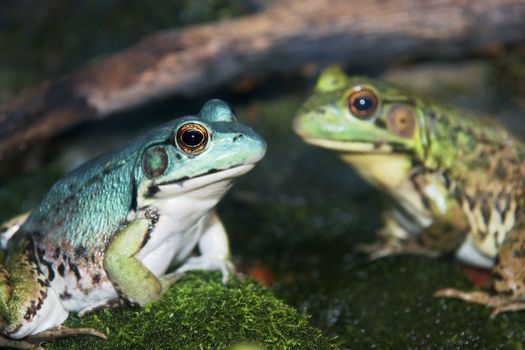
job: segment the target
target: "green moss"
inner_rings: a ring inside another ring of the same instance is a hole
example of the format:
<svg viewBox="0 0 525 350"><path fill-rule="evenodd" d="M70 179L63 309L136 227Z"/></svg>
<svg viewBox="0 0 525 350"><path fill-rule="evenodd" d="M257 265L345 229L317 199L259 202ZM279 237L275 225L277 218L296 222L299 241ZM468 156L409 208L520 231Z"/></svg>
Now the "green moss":
<svg viewBox="0 0 525 350"><path fill-rule="evenodd" d="M168 291L160 301L151 304L144 308L128 308L106 309L81 318L72 315L65 325L71 327L92 327L105 332L108 336L107 341L88 336L59 340L49 344L49 349L82 349L89 348L112 349L132 348L137 349L165 348L180 349L229 349L232 345L259 346L263 349L329 349L334 348L330 341L317 330L311 327L305 317L273 296L271 291L250 280L239 280L233 279L226 285L221 284L219 273L196 272L190 274Z"/></svg>

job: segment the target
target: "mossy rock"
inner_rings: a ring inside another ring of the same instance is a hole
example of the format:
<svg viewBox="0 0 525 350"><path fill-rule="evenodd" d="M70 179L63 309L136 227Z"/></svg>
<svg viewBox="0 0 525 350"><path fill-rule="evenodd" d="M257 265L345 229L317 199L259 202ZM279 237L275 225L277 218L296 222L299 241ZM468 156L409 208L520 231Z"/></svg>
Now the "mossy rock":
<svg viewBox="0 0 525 350"><path fill-rule="evenodd" d="M159 301L142 308L123 307L114 309L104 309L81 318L72 314L65 324L69 327L91 327L107 333L108 339L104 340L90 336L84 336L53 341L48 344L47 349L125 349L221 349L335 349L333 342L322 335L320 331L310 326L307 319L275 297L272 292L253 281L232 279L223 286L219 273L195 272L189 274L166 293Z"/></svg>

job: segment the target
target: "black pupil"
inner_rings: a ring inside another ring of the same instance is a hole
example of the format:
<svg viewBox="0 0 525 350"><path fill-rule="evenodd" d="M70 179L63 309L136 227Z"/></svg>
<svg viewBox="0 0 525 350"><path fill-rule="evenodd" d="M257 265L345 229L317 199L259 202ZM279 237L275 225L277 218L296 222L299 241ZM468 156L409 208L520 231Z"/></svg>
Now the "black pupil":
<svg viewBox="0 0 525 350"><path fill-rule="evenodd" d="M369 96L365 95L361 95L363 96L360 96L355 99L353 104L356 109L361 112L365 112L373 107L373 99Z"/></svg>
<svg viewBox="0 0 525 350"><path fill-rule="evenodd" d="M202 143L204 136L200 131L196 130L188 130L184 132L183 133L181 137L181 138L184 144L188 146L193 147L200 145Z"/></svg>

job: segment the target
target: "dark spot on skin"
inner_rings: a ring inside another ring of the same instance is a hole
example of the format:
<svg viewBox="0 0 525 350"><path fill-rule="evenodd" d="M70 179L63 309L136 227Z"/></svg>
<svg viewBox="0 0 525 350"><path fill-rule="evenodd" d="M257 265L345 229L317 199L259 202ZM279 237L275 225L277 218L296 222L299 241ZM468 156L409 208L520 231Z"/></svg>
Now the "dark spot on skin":
<svg viewBox="0 0 525 350"><path fill-rule="evenodd" d="M445 170L442 174L444 181L445 187L448 189L450 189L452 184L449 171Z"/></svg>
<svg viewBox="0 0 525 350"><path fill-rule="evenodd" d="M242 134L238 134L233 137L233 142L235 142L241 139L242 139L243 135Z"/></svg>
<svg viewBox="0 0 525 350"><path fill-rule="evenodd" d="M373 145L374 149L378 149L385 144L384 142L380 141L377 141L373 142Z"/></svg>
<svg viewBox="0 0 525 350"><path fill-rule="evenodd" d="M68 260L69 267L71 271L75 274L76 279L79 280L81 279L81 276L78 268L76 264L72 262L70 261L72 260Z"/></svg>
<svg viewBox="0 0 525 350"><path fill-rule="evenodd" d="M152 197L159 192L160 192L160 190L159 186L155 185L153 185L148 187L148 191L146 195L148 198ZM136 199L136 196L135 197Z"/></svg>
<svg viewBox="0 0 525 350"><path fill-rule="evenodd" d="M381 119L376 119L374 123L377 127L384 129L386 129L386 123Z"/></svg>
<svg viewBox="0 0 525 350"><path fill-rule="evenodd" d="M516 249L512 251L512 256L515 258L520 259L525 257L525 249Z"/></svg>
<svg viewBox="0 0 525 350"><path fill-rule="evenodd" d="M78 257L83 257L87 256L87 251L85 247L81 245L80 245L75 248L74 252L77 258Z"/></svg>
<svg viewBox="0 0 525 350"><path fill-rule="evenodd" d="M417 172L416 172L411 175L410 179L422 203L427 210L430 210L431 206L431 204L428 198L423 192L417 180L421 173Z"/></svg>
<svg viewBox="0 0 525 350"><path fill-rule="evenodd" d="M488 234L486 231L481 231L481 229L478 233L481 240L485 240Z"/></svg>
<svg viewBox="0 0 525 350"><path fill-rule="evenodd" d="M59 295L59 298L63 300L68 300L72 298L72 296L66 289L64 292Z"/></svg>
<svg viewBox="0 0 525 350"><path fill-rule="evenodd" d="M481 151L479 155L479 159L482 163L486 164L488 164L486 163L490 161L489 154L485 151Z"/></svg>
<svg viewBox="0 0 525 350"><path fill-rule="evenodd" d="M500 245L500 243L498 241L498 237L497 232L493 232L491 236L492 237L494 241L494 245L497 251L499 251Z"/></svg>
<svg viewBox="0 0 525 350"><path fill-rule="evenodd" d="M27 309L25 315L23 316L25 320L31 320L36 314L39 309L41 309L43 301L43 297L42 299L41 297L37 299L37 303L33 300L32 299L31 304ZM44 293L43 293L41 294L46 296L48 295Z"/></svg>
<svg viewBox="0 0 525 350"><path fill-rule="evenodd" d="M65 267L63 263L62 263L58 266L57 270L59 275L63 277L65 273Z"/></svg>
<svg viewBox="0 0 525 350"><path fill-rule="evenodd" d="M482 218L486 226L488 226L490 219L491 208L490 208L489 204L486 199L482 201L482 202L480 210L481 212Z"/></svg>
<svg viewBox="0 0 525 350"><path fill-rule="evenodd" d="M60 255L60 248L59 247L55 248L55 249L53 257L55 260L59 260L58 259Z"/></svg>
<svg viewBox="0 0 525 350"><path fill-rule="evenodd" d="M93 275L92 279L92 283L94 284L98 284L100 282L101 278L100 274L97 273Z"/></svg>
<svg viewBox="0 0 525 350"><path fill-rule="evenodd" d="M494 279L500 281L504 280L503 276L498 272L496 272L496 271L492 273L493 280Z"/></svg>
<svg viewBox="0 0 525 350"><path fill-rule="evenodd" d="M38 298L38 303L36 305L36 311L40 310L42 305L43 300L41 299L43 298Z"/></svg>
<svg viewBox="0 0 525 350"><path fill-rule="evenodd" d="M496 175L498 179L503 180L506 178L507 174L506 170L504 166L501 161L497 163L499 164L498 165L496 169Z"/></svg>
<svg viewBox="0 0 525 350"><path fill-rule="evenodd" d="M476 202L474 198L466 194L465 193L464 198L467 200L469 207L470 210L473 210L475 206Z"/></svg>
<svg viewBox="0 0 525 350"><path fill-rule="evenodd" d="M45 265L48 271L48 277L49 281L53 281L55 276L53 268L52 263L49 262L45 260L44 255L45 257L45 251L40 249L38 250L39 260L40 262Z"/></svg>
<svg viewBox="0 0 525 350"><path fill-rule="evenodd" d="M41 287L47 287L49 286L49 282L47 280L43 280L39 278L38 277L37 282Z"/></svg>
<svg viewBox="0 0 525 350"><path fill-rule="evenodd" d="M178 153L175 154L175 155L177 159L181 160L182 158L182 156Z"/></svg>
<svg viewBox="0 0 525 350"><path fill-rule="evenodd" d="M390 142L389 144L394 152L399 153L407 152L407 151L406 147L402 144L393 142Z"/></svg>
<svg viewBox="0 0 525 350"><path fill-rule="evenodd" d="M454 189L453 194L454 192L454 198L459 202L457 203L462 204L463 202L463 194L461 192L461 188L460 190L459 186L455 186Z"/></svg>

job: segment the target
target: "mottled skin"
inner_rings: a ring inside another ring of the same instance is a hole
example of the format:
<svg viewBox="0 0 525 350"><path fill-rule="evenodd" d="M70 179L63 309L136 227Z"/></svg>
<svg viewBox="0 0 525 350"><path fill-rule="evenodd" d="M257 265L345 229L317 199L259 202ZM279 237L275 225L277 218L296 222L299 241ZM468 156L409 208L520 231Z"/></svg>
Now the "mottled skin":
<svg viewBox="0 0 525 350"><path fill-rule="evenodd" d="M104 155L87 163L56 182L42 201L30 214L16 218L3 227L7 256L0 270L0 331L4 336L0 341L0 345L27 348L37 347L39 341L46 338L74 334L88 334L103 335L93 330L74 330L58 328L70 311L85 313L100 307L113 306L126 302L143 305L155 300L186 271L196 269L216 269L222 271L224 281L233 270L226 235L213 207L229 188L234 178L250 170L265 153L265 143L254 131L238 122L229 107L221 101L213 100L206 103L198 115L176 119L131 142L118 151ZM165 273L171 263L181 265L175 272ZM202 255L189 257L197 244Z"/></svg>
<svg viewBox="0 0 525 350"><path fill-rule="evenodd" d="M525 145L493 120L473 116L464 111L444 106L429 100L417 97L393 86L361 77L349 77L337 68L329 68L321 75L313 95L303 105L294 122L294 129L306 142L336 151L366 179L389 195L394 201L394 208L385 215L386 226L381 232L381 243L366 247L373 258L398 253L414 253L430 255L456 250L460 259L479 266L494 266L494 296L484 292L466 293L451 289L440 290L436 295L462 298L468 301L482 303L494 308L494 313L525 309Z"/></svg>

